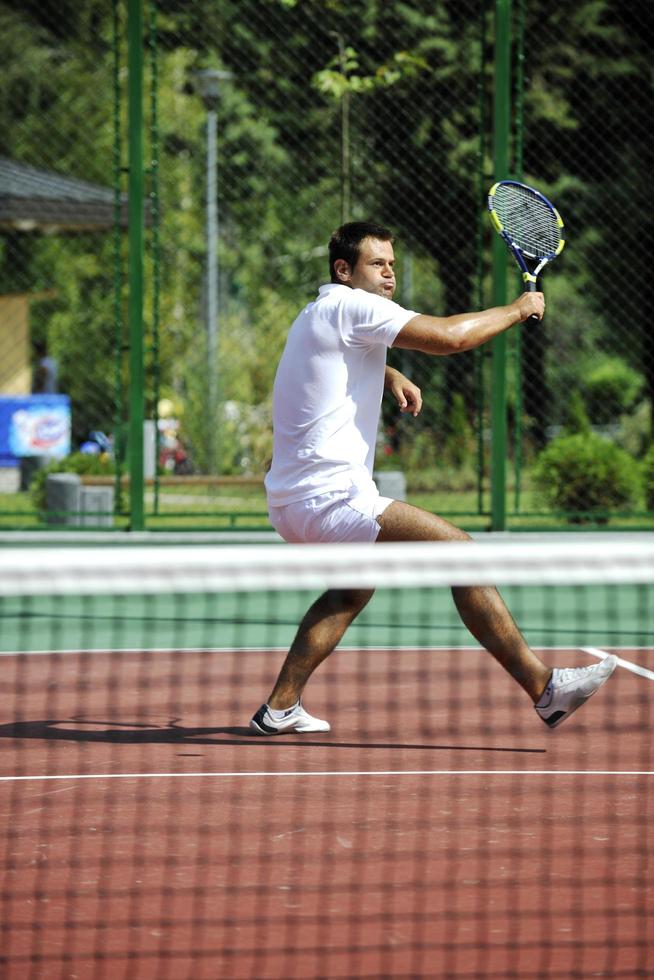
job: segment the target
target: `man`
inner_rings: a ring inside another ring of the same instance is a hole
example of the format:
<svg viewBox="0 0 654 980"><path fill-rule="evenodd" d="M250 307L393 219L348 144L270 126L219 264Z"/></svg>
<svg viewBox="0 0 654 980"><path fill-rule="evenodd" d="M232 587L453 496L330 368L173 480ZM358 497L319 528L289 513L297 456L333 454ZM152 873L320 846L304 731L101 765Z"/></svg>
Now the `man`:
<svg viewBox="0 0 654 980"><path fill-rule="evenodd" d="M265 481L271 522L287 542L453 541L470 537L444 519L403 502L380 496L371 476L383 388L395 398L401 411L417 415L421 408L421 391L398 371L384 364L388 346L444 356L475 348L532 315L543 317L545 305L542 293L525 293L506 306L447 317L434 317L407 310L392 301L395 288L393 237L389 230L369 222L351 222L336 230L329 243L331 282L321 287L317 299L304 309L292 325L276 376L273 396L274 460ZM548 668L528 646L495 588L455 587L452 591L457 610L470 632L516 680L531 699L540 717L552 728L561 723L608 679L618 663L612 656L593 666L560 670ZM249 725L259 735L330 731L330 724L307 713L299 700L310 675L332 651L373 594L370 589L329 590L314 603L304 617L267 703L256 712Z"/></svg>

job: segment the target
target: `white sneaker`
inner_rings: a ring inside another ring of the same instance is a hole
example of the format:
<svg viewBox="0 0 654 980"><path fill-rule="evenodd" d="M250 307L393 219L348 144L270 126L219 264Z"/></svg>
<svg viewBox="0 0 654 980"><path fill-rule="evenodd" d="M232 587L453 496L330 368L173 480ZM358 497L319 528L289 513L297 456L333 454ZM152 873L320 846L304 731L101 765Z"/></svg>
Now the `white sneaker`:
<svg viewBox="0 0 654 980"><path fill-rule="evenodd" d="M552 676L539 702L535 705L535 709L544 722L551 728L557 727L575 711L607 681L617 666L618 662L617 658L611 655L594 665L578 668L554 669Z"/></svg>
<svg viewBox="0 0 654 980"><path fill-rule="evenodd" d="M285 710L281 718L273 718L269 707L266 703L256 712L250 722L250 728L260 735L273 735L289 731L294 731L298 733L329 732L331 727L328 722L311 716L298 701L294 706Z"/></svg>

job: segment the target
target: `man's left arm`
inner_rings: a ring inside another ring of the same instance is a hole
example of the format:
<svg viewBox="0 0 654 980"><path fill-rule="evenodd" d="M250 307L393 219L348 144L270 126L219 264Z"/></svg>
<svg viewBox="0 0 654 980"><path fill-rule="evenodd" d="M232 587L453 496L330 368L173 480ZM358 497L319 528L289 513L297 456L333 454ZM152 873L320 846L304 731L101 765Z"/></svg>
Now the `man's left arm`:
<svg viewBox="0 0 654 980"><path fill-rule="evenodd" d="M412 413L414 417L418 415L422 406L422 398L420 389L400 372L396 369L386 365L385 372L384 386L395 398L402 413Z"/></svg>

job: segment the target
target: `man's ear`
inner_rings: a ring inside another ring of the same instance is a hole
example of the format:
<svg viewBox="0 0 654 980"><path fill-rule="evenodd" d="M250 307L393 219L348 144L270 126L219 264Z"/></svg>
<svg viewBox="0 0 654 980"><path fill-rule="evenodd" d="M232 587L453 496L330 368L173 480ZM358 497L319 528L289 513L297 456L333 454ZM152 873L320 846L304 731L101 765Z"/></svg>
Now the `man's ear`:
<svg viewBox="0 0 654 980"><path fill-rule="evenodd" d="M334 271L339 282L348 285L352 277L352 271L348 262L344 259L336 259L334 263Z"/></svg>

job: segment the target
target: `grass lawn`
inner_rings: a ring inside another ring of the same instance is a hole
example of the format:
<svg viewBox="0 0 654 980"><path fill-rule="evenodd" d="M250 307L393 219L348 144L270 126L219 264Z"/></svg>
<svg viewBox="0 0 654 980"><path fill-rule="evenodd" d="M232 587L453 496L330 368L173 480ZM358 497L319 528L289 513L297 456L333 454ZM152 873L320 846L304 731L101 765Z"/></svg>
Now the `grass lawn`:
<svg viewBox="0 0 654 980"><path fill-rule="evenodd" d="M181 479L146 490L146 527L155 530L203 529L208 530L239 529L265 530L269 528L264 490L261 481L204 481L192 478L188 481ZM519 512L515 511L513 494L510 489L507 500L507 523L510 530L591 530L595 529L620 530L654 529L654 518L644 513L617 515L605 523L567 523L561 516L544 511L530 490L526 488L521 495ZM483 513L479 512L477 489L468 487L457 489L451 485L441 490L408 492L408 502L443 516L467 530L484 530L490 527L490 494L486 491L483 496ZM0 493L0 530L25 530L43 528L47 526L40 518L29 493ZM126 515L116 519L116 527L126 527L129 519ZM128 508L129 502L126 491L123 505Z"/></svg>

